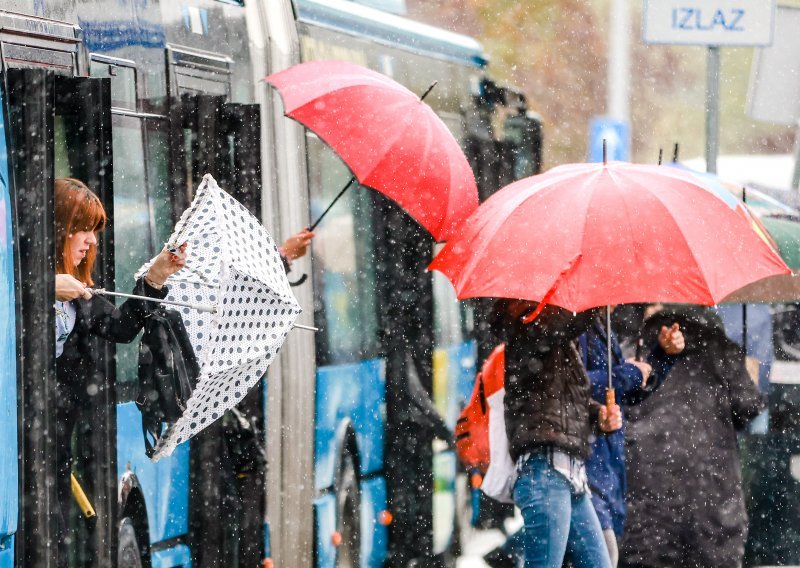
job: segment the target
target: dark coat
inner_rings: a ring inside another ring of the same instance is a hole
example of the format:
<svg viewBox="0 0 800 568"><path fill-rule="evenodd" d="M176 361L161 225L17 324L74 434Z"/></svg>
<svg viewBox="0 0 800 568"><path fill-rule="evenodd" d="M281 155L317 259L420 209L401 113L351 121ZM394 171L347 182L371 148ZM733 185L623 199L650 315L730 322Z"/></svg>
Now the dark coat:
<svg viewBox="0 0 800 568"><path fill-rule="evenodd" d="M747 373L741 349L726 337L720 318L710 308L684 308L667 309L653 317L649 327L652 334L662 324L680 323L686 338L685 354L674 366L662 387L643 403L629 411L626 436L628 460L628 516L620 556L628 563L653 567L741 567L747 531L747 518L742 489L737 433L763 409L762 397Z"/></svg>
<svg viewBox="0 0 800 568"><path fill-rule="evenodd" d="M654 367L645 390L641 387L642 379L641 371L634 365L625 362L616 336L612 333L611 339L612 355L612 378L617 403L620 405L623 416L623 429L598 435L592 443L591 457L585 463L594 506L603 529L613 529L617 536L622 536L626 511L625 498L627 486L625 460L625 407L640 403L659 387L677 357L667 355L656 342L646 361ZM598 318L586 334L578 338L584 364L592 384L592 398L604 405L608 382L608 353L605 324Z"/></svg>
<svg viewBox="0 0 800 568"><path fill-rule="evenodd" d="M553 447L584 460L589 457L589 441L599 406L591 400L591 385L582 364L575 341L587 328L594 316L594 312L583 312L575 316L571 312L548 305L531 325L522 325L520 317L510 318L505 323L506 329L504 414L511 455L515 461L523 454L542 447Z"/></svg>
<svg viewBox="0 0 800 568"><path fill-rule="evenodd" d="M82 409L90 407L93 403L90 393L97 391L86 388L92 385L104 386L106 379L97 367L97 338L124 343L131 342L143 327L146 317L159 304L135 299L128 299L119 308L101 296L95 296L89 300L77 299L72 302L76 309L76 320L72 331L67 339L61 356L56 359L56 388L57 410L57 449L59 498L63 504L71 499L69 481L71 454L70 440L74 426ZM136 284L132 293L161 299L166 297L168 290L166 286L159 290L147 285L141 278Z"/></svg>

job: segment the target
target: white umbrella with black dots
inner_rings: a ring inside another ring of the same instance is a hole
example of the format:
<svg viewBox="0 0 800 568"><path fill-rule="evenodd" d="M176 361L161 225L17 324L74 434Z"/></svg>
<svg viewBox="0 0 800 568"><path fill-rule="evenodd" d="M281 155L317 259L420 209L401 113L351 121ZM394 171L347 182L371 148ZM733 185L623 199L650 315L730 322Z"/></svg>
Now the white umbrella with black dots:
<svg viewBox="0 0 800 568"><path fill-rule="evenodd" d="M181 418L169 427L157 444L153 461L171 453L177 445L187 440L222 416L225 411L234 407L261 378L276 355L301 310L291 290L276 244L266 230L246 208L219 187L213 177L206 174L189 209L183 214L167 244L173 251L186 242L186 266L167 280L169 292L165 302L185 305L180 311L200 364L200 372L195 389ZM147 263L137 272L137 277L145 274L151 264ZM193 309L190 304L212 307L208 310Z"/></svg>

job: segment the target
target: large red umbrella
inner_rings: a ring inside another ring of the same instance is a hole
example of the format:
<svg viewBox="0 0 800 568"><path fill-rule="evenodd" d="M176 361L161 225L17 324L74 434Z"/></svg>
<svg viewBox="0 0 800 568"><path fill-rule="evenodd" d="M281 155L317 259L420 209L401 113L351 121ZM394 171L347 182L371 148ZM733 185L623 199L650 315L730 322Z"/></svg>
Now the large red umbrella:
<svg viewBox="0 0 800 568"><path fill-rule="evenodd" d="M442 272L454 285L459 298L482 297L519 298L549 303L577 311L610 304L645 302L671 302L713 305L748 283L777 274L791 273L778 254L752 229L748 211L734 200L725 200L695 175L672 168L616 162L566 165L513 183L494 195L463 223L461 231L438 254L429 268Z"/></svg>
<svg viewBox="0 0 800 568"><path fill-rule="evenodd" d="M458 143L442 121L421 98L390 78L354 64L338 61L314 61L300 64L267 77L267 81L277 88L283 100L285 114L305 125L329 145L349 167L359 182L384 194L399 204L439 241L446 240L453 232L478 206L478 195L473 173Z"/></svg>

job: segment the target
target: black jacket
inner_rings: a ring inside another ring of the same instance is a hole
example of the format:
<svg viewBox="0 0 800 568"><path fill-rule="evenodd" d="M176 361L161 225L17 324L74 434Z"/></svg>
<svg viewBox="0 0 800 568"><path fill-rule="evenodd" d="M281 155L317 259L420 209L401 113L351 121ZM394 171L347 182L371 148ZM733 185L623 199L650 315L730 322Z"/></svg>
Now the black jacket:
<svg viewBox="0 0 800 568"><path fill-rule="evenodd" d="M747 517L743 498L737 435L763 408L762 397L747 373L740 348L726 337L721 320L711 309L698 307L681 307L665 310L650 320L646 333L653 337L661 325L680 324L686 339L686 350L675 364L661 388L641 404L629 410L626 434L628 471L628 515L621 555L626 562L654 567L706 566L711 567L741 567L747 531Z"/></svg>
<svg viewBox="0 0 800 568"><path fill-rule="evenodd" d="M593 311L583 312L575 316L571 312L549 305L531 325L523 325L519 317L509 317L504 320L506 346L505 357L505 393L504 406L506 427L512 459L516 460L525 453L542 447L551 446L580 459L588 459L590 450L589 441L599 406L591 397L591 385L574 340L588 329L594 315Z"/></svg>
<svg viewBox="0 0 800 568"><path fill-rule="evenodd" d="M95 296L88 300L78 299L72 302L76 309L76 320L72 331L67 338L62 354L56 361L59 395L68 393L72 396L84 394L88 378L96 371L95 337L119 343L129 343L136 337L143 327L146 316L159 305L158 303L128 298L119 308L101 296ZM139 279L133 289L132 294L162 299L166 297L169 289L165 286L159 290L147 285L143 279Z"/></svg>
<svg viewBox="0 0 800 568"><path fill-rule="evenodd" d="M60 505L59 534L59 556L66 558L65 538L68 516L67 512L72 505L70 478L72 455L71 436L76 423L82 411L96 405L94 397L107 387L105 375L98 369L96 351L99 347L96 338L125 343L132 341L143 327L146 317L159 304L142 300L129 299L118 308L102 296L95 296L89 300L79 299L72 302L76 309L76 320L72 331L67 339L61 356L56 359L57 455L57 492ZM166 286L159 290L153 288L140 279L134 288L133 294L163 299L168 291Z"/></svg>

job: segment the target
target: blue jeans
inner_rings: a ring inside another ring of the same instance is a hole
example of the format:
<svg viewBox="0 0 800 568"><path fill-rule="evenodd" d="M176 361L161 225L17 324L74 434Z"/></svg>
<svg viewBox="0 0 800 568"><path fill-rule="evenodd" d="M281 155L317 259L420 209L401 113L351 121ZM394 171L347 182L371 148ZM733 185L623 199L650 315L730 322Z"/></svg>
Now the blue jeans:
<svg viewBox="0 0 800 568"><path fill-rule="evenodd" d="M588 493L577 493L564 475L554 469L547 455L543 453L535 453L522 464L513 492L514 501L521 511L524 523L525 568L560 568L566 555L571 561L575 568L611 568L610 559L600 525Z"/></svg>

